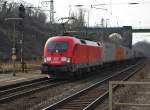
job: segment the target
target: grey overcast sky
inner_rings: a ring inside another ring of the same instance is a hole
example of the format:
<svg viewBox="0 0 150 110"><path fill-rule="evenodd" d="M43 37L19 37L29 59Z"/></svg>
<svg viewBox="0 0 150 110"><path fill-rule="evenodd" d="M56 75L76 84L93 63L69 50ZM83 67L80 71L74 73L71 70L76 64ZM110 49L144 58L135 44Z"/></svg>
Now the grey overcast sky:
<svg viewBox="0 0 150 110"><path fill-rule="evenodd" d="M89 16L89 22L90 26L99 25L102 18L107 19L108 23L108 26L121 26L128 25L139 28L148 27L150 28L150 13L149 15L150 7L150 0L54 0L54 10L56 11L55 16L55 18L56 20L62 17L70 16L69 15L69 10L71 10L73 12L78 12L79 8L80 7L76 7L76 5L83 5L81 8L85 10L85 17L87 23L87 19ZM49 0L23 0L26 1L28 3L30 3L37 7L38 6L40 6L45 7L42 5L42 1L51 1ZM97 6L96 7L96 8L100 8L107 9L107 12L106 10L91 8L91 5L98 5L96 4L100 4L102 5ZM150 37L146 37L150 35L149 33L147 34L145 34L143 38L150 41ZM135 41L133 41L134 43L141 39L142 38L138 37L133 39ZM132 5L128 3L130 3L139 3ZM21 0L17 0L15 1L19 1ZM139 36L137 35L135 34L135 36ZM103 6L102 4L106 4L104 5ZM112 11L112 15L111 13ZM143 35L142 33L141 35ZM48 8L49 10L49 7Z"/></svg>

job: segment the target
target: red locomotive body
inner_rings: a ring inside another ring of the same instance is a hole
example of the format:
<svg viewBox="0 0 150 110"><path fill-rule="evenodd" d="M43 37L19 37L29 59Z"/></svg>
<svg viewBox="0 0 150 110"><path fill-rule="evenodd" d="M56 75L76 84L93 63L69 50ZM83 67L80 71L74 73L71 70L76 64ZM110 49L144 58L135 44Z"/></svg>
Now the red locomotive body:
<svg viewBox="0 0 150 110"><path fill-rule="evenodd" d="M62 77L71 76L80 73L77 71L84 70L88 70L95 67L100 65L102 62L102 47L99 43L91 41L84 40L73 37L56 36L56 37L49 38L46 43L44 49L44 62L42 65L42 73L46 73L49 74L50 77Z"/></svg>

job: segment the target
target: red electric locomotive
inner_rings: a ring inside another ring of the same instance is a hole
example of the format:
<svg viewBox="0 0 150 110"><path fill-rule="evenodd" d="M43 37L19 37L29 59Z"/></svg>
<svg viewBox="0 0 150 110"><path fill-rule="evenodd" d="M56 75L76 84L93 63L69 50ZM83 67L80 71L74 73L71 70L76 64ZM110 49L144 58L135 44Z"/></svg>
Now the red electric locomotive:
<svg viewBox="0 0 150 110"><path fill-rule="evenodd" d="M47 74L51 77L69 77L74 75L78 75L80 73L79 71L85 70L89 70L98 66L101 65L102 61L102 45L99 43L91 41L80 39L74 37L64 36L55 36L57 37L52 37L48 39L45 45L44 50L44 62L42 65L42 73L46 73Z"/></svg>

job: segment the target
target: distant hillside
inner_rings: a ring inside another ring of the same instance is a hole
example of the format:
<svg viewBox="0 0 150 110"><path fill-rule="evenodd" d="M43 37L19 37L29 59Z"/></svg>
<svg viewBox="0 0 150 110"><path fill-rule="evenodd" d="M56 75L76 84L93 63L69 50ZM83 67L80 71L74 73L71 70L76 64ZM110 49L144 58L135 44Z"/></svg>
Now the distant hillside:
<svg viewBox="0 0 150 110"><path fill-rule="evenodd" d="M139 42L134 45L133 44L133 49L134 49L143 53L145 56L150 57L150 43L149 43L145 41L140 41L142 42Z"/></svg>

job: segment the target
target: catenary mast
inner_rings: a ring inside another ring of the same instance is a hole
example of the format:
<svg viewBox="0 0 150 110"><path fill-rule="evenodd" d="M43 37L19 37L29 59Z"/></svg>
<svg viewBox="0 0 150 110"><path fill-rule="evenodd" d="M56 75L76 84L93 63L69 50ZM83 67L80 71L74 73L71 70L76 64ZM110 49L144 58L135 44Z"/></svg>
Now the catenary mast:
<svg viewBox="0 0 150 110"><path fill-rule="evenodd" d="M54 0L51 0L50 3L50 23L54 23Z"/></svg>

